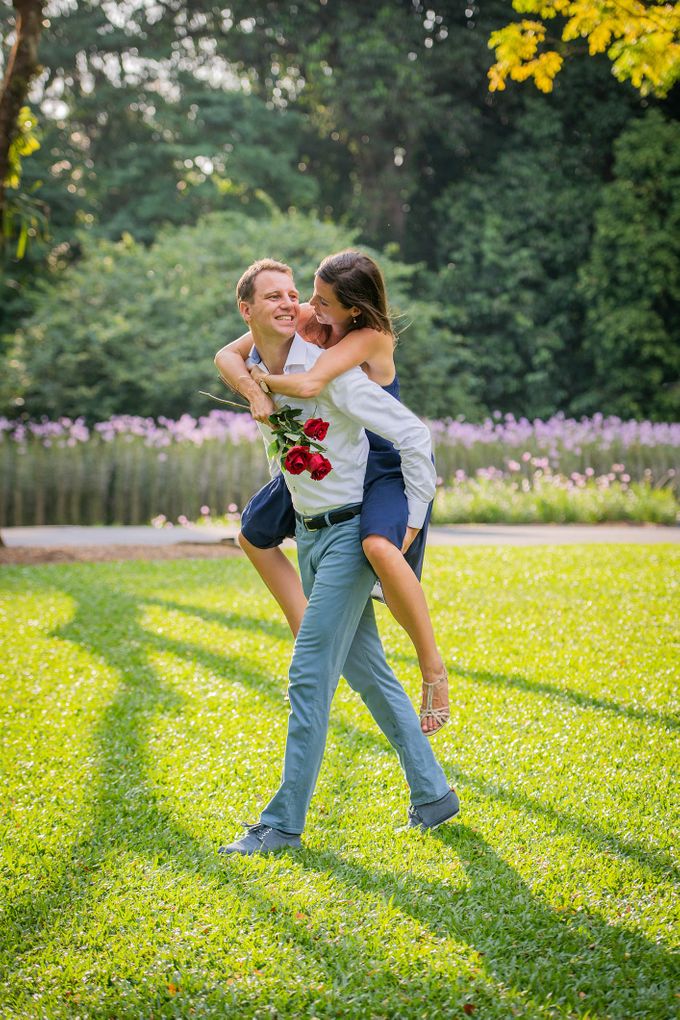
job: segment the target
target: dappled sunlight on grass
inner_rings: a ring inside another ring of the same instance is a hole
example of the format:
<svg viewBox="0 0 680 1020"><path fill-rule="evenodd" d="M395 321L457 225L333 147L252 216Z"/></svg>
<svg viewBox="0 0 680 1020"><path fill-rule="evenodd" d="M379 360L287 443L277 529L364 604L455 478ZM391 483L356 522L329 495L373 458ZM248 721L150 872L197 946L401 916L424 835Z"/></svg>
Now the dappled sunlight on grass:
<svg viewBox="0 0 680 1020"><path fill-rule="evenodd" d="M279 781L288 710L284 697L292 640L273 602L244 562L113 563L5 569L0 579L1 628L9 652L0 669L8 709L3 724L3 881L1 998L12 1017L278 1016L461 1016L467 1003L479 1017L665 1017L674 1011L670 950L675 943L672 775L677 759L677 551L671 547L620 547L440 550L430 553L425 582L451 678L452 720L434 744L462 800L461 819L427 835L403 830L409 794L390 747L343 680L334 704L325 758L301 852L258 859L221 859L215 849L256 815ZM378 615L388 655L415 701L421 685L412 647L386 611Z"/></svg>

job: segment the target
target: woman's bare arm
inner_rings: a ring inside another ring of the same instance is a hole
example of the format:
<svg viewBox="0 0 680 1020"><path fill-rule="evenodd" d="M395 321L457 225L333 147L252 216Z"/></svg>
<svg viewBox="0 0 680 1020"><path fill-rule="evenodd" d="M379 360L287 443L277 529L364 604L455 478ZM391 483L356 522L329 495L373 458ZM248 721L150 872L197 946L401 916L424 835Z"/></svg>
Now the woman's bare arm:
<svg viewBox="0 0 680 1020"><path fill-rule="evenodd" d="M259 380L264 378L270 390L280 394L293 397L310 398L317 396L330 381L350 369L365 363L371 364L372 359L378 357L385 360L392 357L393 340L390 335L371 329L362 329L351 332L334 346L323 353L309 372L273 375L263 373L255 366L251 371L253 378Z"/></svg>
<svg viewBox="0 0 680 1020"><path fill-rule="evenodd" d="M250 375L246 366L246 360L253 344L252 335L248 332L224 347L216 355L214 361L220 375L223 380L228 386L248 400L253 418L260 421L266 421L275 408L272 400L260 387L256 381Z"/></svg>

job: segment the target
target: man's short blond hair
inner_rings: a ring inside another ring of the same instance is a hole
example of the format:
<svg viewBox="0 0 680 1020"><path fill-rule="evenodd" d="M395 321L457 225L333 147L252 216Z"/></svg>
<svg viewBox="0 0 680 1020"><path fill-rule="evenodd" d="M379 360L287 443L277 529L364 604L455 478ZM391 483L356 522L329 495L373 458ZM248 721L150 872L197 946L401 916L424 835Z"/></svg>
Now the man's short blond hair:
<svg viewBox="0 0 680 1020"><path fill-rule="evenodd" d="M238 282L236 289L236 296L237 304L252 301L254 294L255 280L260 273L266 271L283 272L293 278L293 271L287 264L271 259L261 259L250 265L242 275Z"/></svg>

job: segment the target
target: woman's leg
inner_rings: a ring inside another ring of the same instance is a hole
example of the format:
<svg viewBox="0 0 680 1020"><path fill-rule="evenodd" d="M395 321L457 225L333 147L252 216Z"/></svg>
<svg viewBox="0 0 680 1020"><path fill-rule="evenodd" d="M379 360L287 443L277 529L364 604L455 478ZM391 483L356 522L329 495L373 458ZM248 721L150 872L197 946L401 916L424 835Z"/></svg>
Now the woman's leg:
<svg viewBox="0 0 680 1020"><path fill-rule="evenodd" d="M291 563L279 547L263 549L251 544L241 532L238 536L238 542L241 548L246 554L283 611L293 635L297 636L307 603L299 576Z"/></svg>
<svg viewBox="0 0 680 1020"><path fill-rule="evenodd" d="M432 694L432 707L443 711L448 709L448 686L444 663L437 646L426 600L422 587L400 550L392 542L380 535L368 535L363 541L364 552L381 582L385 600L393 616L409 635L416 651L423 680L423 709L426 705L428 692ZM425 717L422 722L423 733L433 733L444 725L432 717ZM428 689L427 684L435 685Z"/></svg>

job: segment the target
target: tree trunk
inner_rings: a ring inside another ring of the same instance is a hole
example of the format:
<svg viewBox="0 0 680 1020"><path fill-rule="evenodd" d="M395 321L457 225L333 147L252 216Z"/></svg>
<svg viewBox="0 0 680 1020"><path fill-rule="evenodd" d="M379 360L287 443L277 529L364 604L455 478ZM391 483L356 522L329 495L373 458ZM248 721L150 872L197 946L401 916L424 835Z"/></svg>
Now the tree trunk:
<svg viewBox="0 0 680 1020"><path fill-rule="evenodd" d="M5 188L4 182L9 168L9 149L18 129L18 117L21 108L25 103L32 78L39 72L38 45L42 28L44 0L13 0L13 6L16 12L15 23L16 39L8 60L5 76L0 93L0 228L2 224L4 206Z"/></svg>

